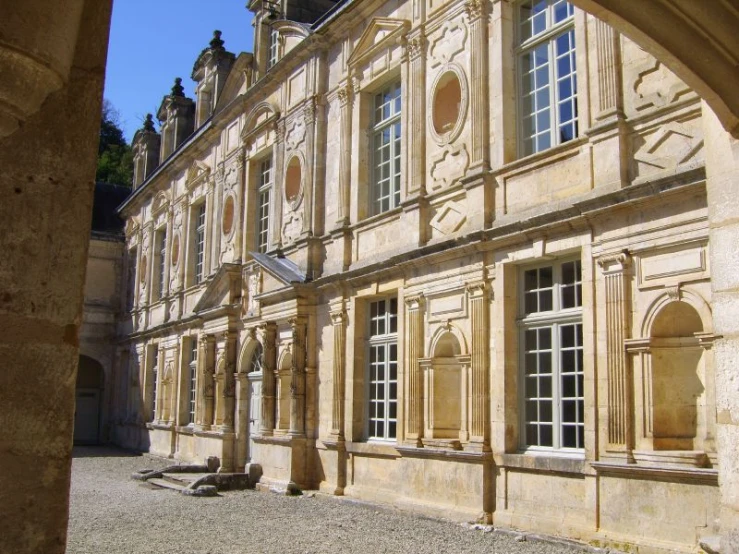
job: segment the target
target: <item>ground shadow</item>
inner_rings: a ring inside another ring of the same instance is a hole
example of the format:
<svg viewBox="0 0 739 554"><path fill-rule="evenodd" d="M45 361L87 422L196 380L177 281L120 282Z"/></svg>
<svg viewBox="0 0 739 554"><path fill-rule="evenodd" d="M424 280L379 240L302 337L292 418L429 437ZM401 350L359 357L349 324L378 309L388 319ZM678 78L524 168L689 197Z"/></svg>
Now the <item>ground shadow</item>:
<svg viewBox="0 0 739 554"><path fill-rule="evenodd" d="M92 457L96 458L101 457L140 457L141 453L128 450L113 446L73 446L72 458L88 458Z"/></svg>

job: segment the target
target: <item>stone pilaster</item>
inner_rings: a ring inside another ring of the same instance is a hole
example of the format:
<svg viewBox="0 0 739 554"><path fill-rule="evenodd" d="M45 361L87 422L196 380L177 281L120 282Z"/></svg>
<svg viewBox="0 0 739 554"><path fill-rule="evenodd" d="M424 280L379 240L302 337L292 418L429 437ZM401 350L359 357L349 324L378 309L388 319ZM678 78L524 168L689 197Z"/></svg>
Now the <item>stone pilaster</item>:
<svg viewBox="0 0 739 554"><path fill-rule="evenodd" d="M472 333L470 371L471 375L470 408L470 447L475 450L489 450L489 399L488 344L489 344L487 291L484 283L476 283L467 287L471 307Z"/></svg>
<svg viewBox="0 0 739 554"><path fill-rule="evenodd" d="M215 337L212 335L206 335L201 338L201 348L200 352L203 356L203 362L198 364L201 371L202 383L201 393L202 405L203 406L200 427L204 430L210 429L214 420L214 393L215 345Z"/></svg>
<svg viewBox="0 0 739 554"><path fill-rule="evenodd" d="M330 313L333 329L333 385L332 408L332 419L331 434L336 440L344 440L344 418L345 386L346 326L346 315L344 309L343 299Z"/></svg>
<svg viewBox="0 0 739 554"><path fill-rule="evenodd" d="M419 361L424 355L423 347L424 337L424 299L423 295L406 298L407 344L406 353L408 366L407 377L407 384L406 435L407 440L419 447L423 437L424 421L423 415L424 409L423 401L424 389L423 373Z"/></svg>
<svg viewBox="0 0 739 554"><path fill-rule="evenodd" d="M281 235L283 202L281 195L277 192L283 190L284 180L285 146L286 127L284 118L278 120L276 123L275 141L273 155L273 182L271 194L271 210L270 221L271 227L270 231L271 235L268 250L275 248L281 248L282 244Z"/></svg>
<svg viewBox="0 0 739 554"><path fill-rule="evenodd" d="M633 448L631 423L632 399L630 369L624 344L624 340L630 336L629 326L630 298L628 282L631 262L630 255L625 251L617 254L605 256L599 259L598 263L602 269L605 283L606 338L608 391L608 435L607 450L627 452Z"/></svg>
<svg viewBox="0 0 739 554"><path fill-rule="evenodd" d="M316 117L316 97L311 97L306 104L304 108L304 119L306 132L305 137L305 153L306 159L305 168L303 168L303 199L305 214L303 221L302 236L310 236L313 232L313 221L314 199L313 195L314 179L315 149Z"/></svg>
<svg viewBox="0 0 739 554"><path fill-rule="evenodd" d="M350 220L351 163L352 147L353 90L350 82L344 82L338 90L338 97L340 105L341 121L339 167L339 198L336 227L340 228L348 224Z"/></svg>
<svg viewBox="0 0 739 554"><path fill-rule="evenodd" d="M225 331L222 336L224 343L224 359L225 363L224 374L224 383L222 391L223 413L223 418L220 429L225 433L234 433L235 388L236 354L236 333L229 331Z"/></svg>
<svg viewBox="0 0 739 554"><path fill-rule="evenodd" d="M290 417L289 434L294 437L303 437L305 433L305 404L306 382L305 370L306 366L306 321L302 316L288 320L292 330L292 360L290 394Z"/></svg>
<svg viewBox="0 0 739 554"><path fill-rule="evenodd" d="M407 197L414 195L425 195L426 153L426 54L428 42L424 35L420 33L408 39L407 46L408 55L410 62L408 94L409 106L408 162Z"/></svg>
<svg viewBox="0 0 739 554"><path fill-rule="evenodd" d="M596 119L604 119L614 115L622 110L621 79L621 68L619 37L618 33L609 25L600 19L594 18L592 20L595 30L595 35L597 59L597 84L598 90L597 94L598 108L596 114Z"/></svg>
<svg viewBox="0 0 739 554"><path fill-rule="evenodd" d="M489 131L489 119L487 115L488 95L488 50L486 26L486 2L482 0L466 0L465 9L468 19L470 30L471 86L471 125L472 131L470 169L479 168L483 170L488 168L489 163L488 143Z"/></svg>
<svg viewBox="0 0 739 554"><path fill-rule="evenodd" d="M276 392L275 390L276 380L275 376L277 360L276 338L277 332L277 325L273 322L267 322L260 328L260 332L263 348L263 372L260 432L264 436L272 435L275 427L275 402Z"/></svg>

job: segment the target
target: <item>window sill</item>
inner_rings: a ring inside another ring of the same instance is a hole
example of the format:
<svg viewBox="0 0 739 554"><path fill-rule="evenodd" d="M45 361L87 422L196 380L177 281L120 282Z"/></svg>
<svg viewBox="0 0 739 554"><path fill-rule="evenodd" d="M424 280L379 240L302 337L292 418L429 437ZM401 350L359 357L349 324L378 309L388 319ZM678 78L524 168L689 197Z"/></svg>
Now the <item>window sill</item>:
<svg viewBox="0 0 739 554"><path fill-rule="evenodd" d="M491 172L495 176L501 175L505 177L510 177L517 174L530 171L577 155L583 145L588 143L588 136L580 136L580 137L542 151L525 156L505 164L496 170Z"/></svg>
<svg viewBox="0 0 739 554"><path fill-rule="evenodd" d="M633 479L647 479L670 482L680 482L687 481L698 484L718 486L718 470L705 468L690 468L683 469L671 467L646 467L633 464L621 463L591 462L591 465L599 475L603 475Z"/></svg>
<svg viewBox="0 0 739 554"><path fill-rule="evenodd" d="M366 442L346 442L346 450L348 453L373 457L396 458L402 456L396 447L396 443Z"/></svg>
<svg viewBox="0 0 739 554"><path fill-rule="evenodd" d="M390 220L394 220L399 219L403 211L402 205L391 210L365 218L350 227L355 230L368 230L386 223Z"/></svg>
<svg viewBox="0 0 739 554"><path fill-rule="evenodd" d="M538 452L536 453L530 453L502 454L502 466L510 468L557 473L583 475L585 472L585 462L584 455L573 454L568 456Z"/></svg>

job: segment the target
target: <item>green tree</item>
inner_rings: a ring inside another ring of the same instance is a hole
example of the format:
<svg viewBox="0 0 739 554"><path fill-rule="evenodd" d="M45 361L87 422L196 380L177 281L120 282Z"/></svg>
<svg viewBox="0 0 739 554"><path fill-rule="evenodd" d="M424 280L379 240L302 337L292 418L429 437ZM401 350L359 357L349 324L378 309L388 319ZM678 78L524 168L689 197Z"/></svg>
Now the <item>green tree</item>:
<svg viewBox="0 0 739 554"><path fill-rule="evenodd" d="M127 186L131 186L133 174L133 156L131 148L127 143L120 127L120 114L106 98L103 103L99 142L99 151L96 177L95 181Z"/></svg>

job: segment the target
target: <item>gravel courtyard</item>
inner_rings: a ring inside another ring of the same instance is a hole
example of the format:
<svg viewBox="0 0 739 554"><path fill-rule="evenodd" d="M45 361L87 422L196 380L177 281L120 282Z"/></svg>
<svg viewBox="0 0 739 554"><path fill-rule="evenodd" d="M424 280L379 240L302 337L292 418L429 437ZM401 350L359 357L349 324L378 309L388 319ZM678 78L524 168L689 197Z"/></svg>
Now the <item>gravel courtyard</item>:
<svg viewBox="0 0 739 554"><path fill-rule="evenodd" d="M161 490L130 479L131 472L144 468L157 468L168 465L168 461L146 455L139 456L111 448L75 448L72 470L71 503L67 553L211 553L317 553L376 552L399 553L433 552L446 553L466 552L487 553L553 554L582 552L580 548L530 539L519 543L514 535L476 530L451 522L428 519L386 508L367 506L322 496L289 497L252 491L226 492L215 498L199 498L187 497L171 490Z"/></svg>

